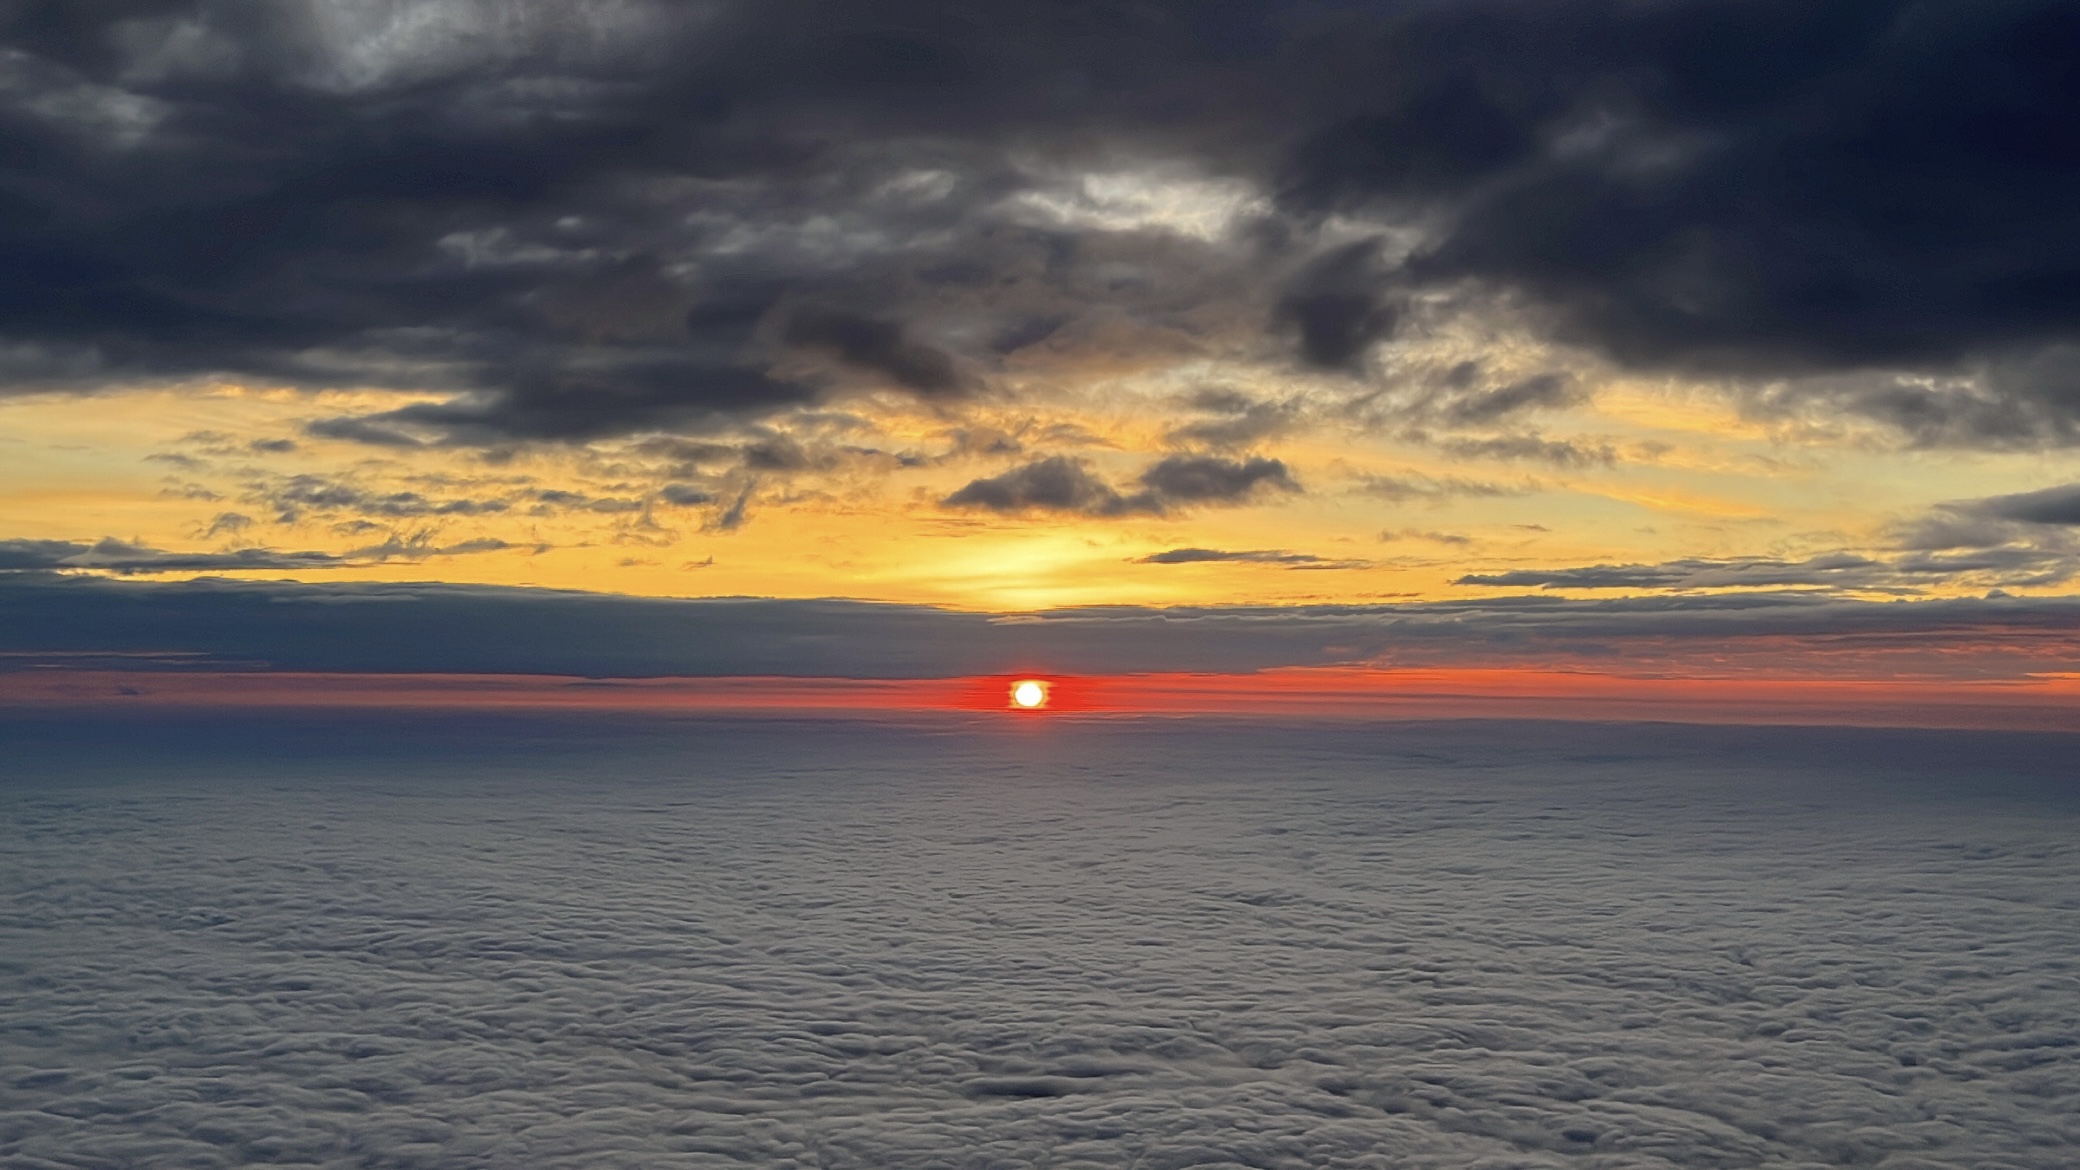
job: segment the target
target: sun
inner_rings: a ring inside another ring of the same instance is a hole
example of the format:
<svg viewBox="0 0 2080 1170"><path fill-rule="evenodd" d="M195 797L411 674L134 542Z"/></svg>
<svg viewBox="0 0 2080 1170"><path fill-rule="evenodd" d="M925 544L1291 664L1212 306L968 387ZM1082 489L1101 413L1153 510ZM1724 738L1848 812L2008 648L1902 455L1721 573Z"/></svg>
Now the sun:
<svg viewBox="0 0 2080 1170"><path fill-rule="evenodd" d="M1013 683L1010 689L1010 698L1012 706L1022 709L1037 709L1048 705L1050 686L1045 680L1025 679Z"/></svg>

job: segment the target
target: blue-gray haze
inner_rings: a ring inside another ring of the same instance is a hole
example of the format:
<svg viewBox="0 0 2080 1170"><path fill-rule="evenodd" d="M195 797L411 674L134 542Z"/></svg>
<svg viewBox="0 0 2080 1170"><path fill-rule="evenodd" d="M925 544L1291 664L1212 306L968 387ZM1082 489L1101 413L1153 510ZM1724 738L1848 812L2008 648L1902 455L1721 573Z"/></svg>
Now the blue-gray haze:
<svg viewBox="0 0 2080 1170"><path fill-rule="evenodd" d="M339 1167L1749 1167L2068 1167L2080 1138L2080 794L2070 777L2071 737L1515 724L1278 727L1196 722L938 723L314 719L107 721L11 718L0 785L0 1167L284 1165Z"/></svg>

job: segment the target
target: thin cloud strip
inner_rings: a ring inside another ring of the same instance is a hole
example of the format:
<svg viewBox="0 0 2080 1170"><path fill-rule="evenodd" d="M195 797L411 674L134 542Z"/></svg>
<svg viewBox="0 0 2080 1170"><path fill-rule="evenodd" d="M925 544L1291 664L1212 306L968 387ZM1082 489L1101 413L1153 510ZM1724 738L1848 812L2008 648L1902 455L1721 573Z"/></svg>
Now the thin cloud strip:
<svg viewBox="0 0 2080 1170"><path fill-rule="evenodd" d="M296 584L207 580L163 585L20 571L0 577L0 656L19 670L46 653L54 664L84 655L181 652L196 668L231 661L287 671L552 675L595 677L748 676L907 678L980 676L1013 669L1095 675L1154 672L1238 673L1276 668L1362 664L1400 669L1582 667L1671 674L2010 679L2072 671L2071 647L2080 635L2080 599L2005 597L1898 602L1859 601L1809 593L1763 592L1572 600L1546 594L1448 602L1277 607L1092 607L994 615L910 605L741 598L676 600L505 587L428 584Z"/></svg>
<svg viewBox="0 0 2080 1170"><path fill-rule="evenodd" d="M195 572L293 571L348 568L354 566L501 551L515 547L501 539L481 538L440 546L429 533L394 537L383 542L337 554L313 551L289 552L260 548L194 553L166 551L108 537L93 543L19 539L0 541L0 573L31 573L43 571L87 571L125 575Z"/></svg>
<svg viewBox="0 0 2080 1170"><path fill-rule="evenodd" d="M1217 715L1280 719L1529 719L1927 728L2067 732L2080 711L2080 676L2037 678L1994 685L1950 680L1900 680L1645 678L1534 670L1375 670L1340 668L1282 668L1240 675L1139 673L1104 677L1053 675L1050 716ZM178 659L138 660L124 671L112 657L26 671L0 671L0 708L71 709L117 704L123 709L386 710L473 712L647 713L682 717L783 715L862 719L1004 712L1010 677L903 679L744 677L591 680L539 675L392 674L182 670Z"/></svg>

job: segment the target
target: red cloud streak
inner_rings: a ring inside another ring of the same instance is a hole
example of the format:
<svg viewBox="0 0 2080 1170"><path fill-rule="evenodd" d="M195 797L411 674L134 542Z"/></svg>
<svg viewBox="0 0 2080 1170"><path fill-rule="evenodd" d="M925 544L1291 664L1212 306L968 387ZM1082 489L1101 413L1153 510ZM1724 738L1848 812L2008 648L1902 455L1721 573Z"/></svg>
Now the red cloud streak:
<svg viewBox="0 0 2080 1170"><path fill-rule="evenodd" d="M0 707L529 709L671 713L730 712L867 717L934 712L965 712L1028 721L1090 716L1205 715L1348 719L1529 718L1584 720L1887 726L2080 731L2080 675L2049 674L2004 681L1652 678L1530 670L1380 670L1279 669L1244 675L1067 676L1036 672L952 679L896 680L760 677L595 680L553 676L232 672L27 671L0 675ZM1010 709L1009 686L1028 676L1053 683L1049 706L1037 712Z"/></svg>

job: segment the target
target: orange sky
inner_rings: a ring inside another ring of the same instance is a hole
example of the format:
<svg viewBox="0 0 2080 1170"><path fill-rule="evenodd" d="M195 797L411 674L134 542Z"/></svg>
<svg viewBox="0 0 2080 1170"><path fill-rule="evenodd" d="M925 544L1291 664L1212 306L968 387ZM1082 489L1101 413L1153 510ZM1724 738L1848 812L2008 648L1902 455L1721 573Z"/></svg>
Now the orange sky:
<svg viewBox="0 0 2080 1170"><path fill-rule="evenodd" d="M1607 392L1550 415L1547 428L1617 452L1608 467L1454 457L1340 419L1350 388L1249 367L1196 364L1051 386L1028 403L930 408L873 396L770 420L730 449L785 441L806 463L766 472L720 469L701 489L713 503L680 507L659 493L685 478L641 438L486 453L455 448L380 451L300 434L301 424L356 405L396 404L398 395L271 392L223 386L0 400L0 537L53 541L121 540L191 554L255 548L345 557L337 568L247 571L247 577L529 584L664 596L841 596L1000 611L1089 604L1289 603L1490 596L1512 590L1453 584L1460 576L1560 567L1721 558L1897 557L1898 531L1949 501L2041 488L2065 474L2062 460L2027 452L1899 451L1856 433L1794 435L1749 425L1686 386L1610 379ZM1245 385L1294 411L1290 428L1231 457L1277 458L1298 490L1261 490L1232 503L1172 506L1160 514L989 513L941 503L966 481L1006 472L1037 450L1083 460L1093 476L1130 487L1138 472L1182 449L1168 434L1209 417L1179 402L1193 378ZM2063 591L2055 548L2014 569L1975 569L1847 585L1861 596ZM1143 560L1179 548L1258 558L1163 564ZM974 452L978 432L1021 447L1027 455Z"/></svg>
<svg viewBox="0 0 2080 1170"><path fill-rule="evenodd" d="M525 675L414 675L277 673L45 671L0 674L0 706L162 709L199 707L638 712L655 714L743 713L884 716L905 713L971 713L1024 721L1111 716L1204 715L1385 720L1488 718L1931 727L2080 732L2080 675L2043 676L2005 683L1878 682L1801 679L1653 679L1530 670L1381 671L1295 668L1244 675L1171 674L1048 678L1051 699L1044 711L1017 710L1007 696L1021 675L921 680L742 678L591 680Z"/></svg>
<svg viewBox="0 0 2080 1170"><path fill-rule="evenodd" d="M2025 678L2080 669L2069 622L1978 638L1964 620L1883 643L1808 629L1774 642L1735 622L1712 644L1713 603L1729 596L2080 604L2080 412L2074 409L2070 175L1981 126L2060 116L2065 73L1992 8L1949 56L1905 66L1879 24L1819 40L1674 31L1683 6L1616 6L1549 46L1542 6L1503 6L1462 28L1473 8L1419 5L1398 16L1297 5L1264 22L1200 4L1152 21L1135 6L1009 6L990 20L926 19L933 70L890 88L875 5L838 6L811 23L753 4L711 29L706 5L458 6L433 25L394 4L307 28L297 48L206 4L166 29L86 5L59 38L8 42L22 82L0 100L44 145L7 164L26 230L0 304L0 577L533 587L639 598L857 599L1011 617L1076 607L1217 608L1651 600L1699 617L1680 647L1629 631L1527 650L1465 615L1463 653L1383 635L1361 652L1316 645L1276 662L1717 677ZM1690 34L1724 76L1766 79L1713 102L1681 97ZM1807 83L1850 75L1839 116L1814 117ZM1935 173L1951 186L1927 223L1897 209ZM1434 90L1495 134L1492 154L1429 104ZM0 653L76 652L35 638L33 614ZM1422 30L1469 37L1464 56L1433 54ZM194 649L175 628L127 651ZM1923 115L1937 98L1978 112L1951 122Z"/></svg>

